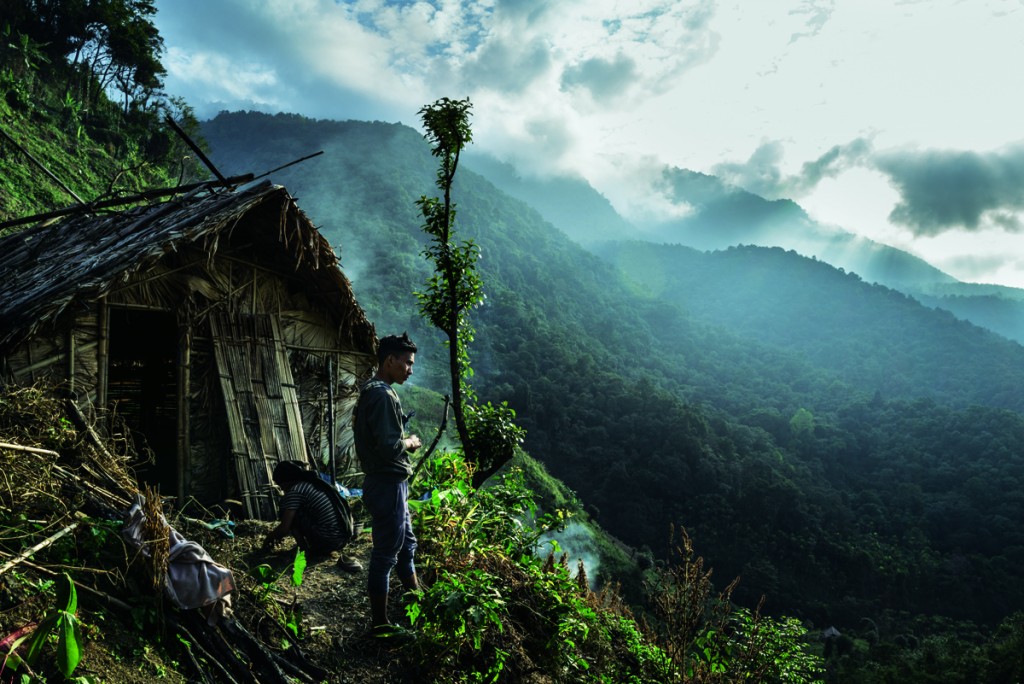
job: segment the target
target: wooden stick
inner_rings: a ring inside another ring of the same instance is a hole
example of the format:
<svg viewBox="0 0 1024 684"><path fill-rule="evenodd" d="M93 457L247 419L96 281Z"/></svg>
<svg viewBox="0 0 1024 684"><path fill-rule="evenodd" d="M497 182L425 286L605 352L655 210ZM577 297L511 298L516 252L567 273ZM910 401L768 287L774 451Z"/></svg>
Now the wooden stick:
<svg viewBox="0 0 1024 684"><path fill-rule="evenodd" d="M73 394L75 390L75 382L76 344L74 327L73 326L68 329L66 343L66 353L67 391Z"/></svg>
<svg viewBox="0 0 1024 684"><path fill-rule="evenodd" d="M221 680L230 684L237 684L237 680L221 662L215 657L210 652L196 636L177 620L170 616L165 616L165 618L170 625L181 632L192 646L196 648L213 670L214 669ZM205 678L205 672L199 665L194 656L190 652L190 657L202 676ZM189 650L187 646L185 650Z"/></svg>
<svg viewBox="0 0 1024 684"><path fill-rule="evenodd" d="M178 391L177 441L177 492L179 501L184 502L187 494L190 490L191 466L190 421L190 406L191 362L192 344L191 339L192 329L191 320L183 329L179 339L179 358L177 378Z"/></svg>
<svg viewBox="0 0 1024 684"><path fill-rule="evenodd" d="M280 655L273 651L270 652L280 660L287 662L301 670L315 681L327 681L329 672L308 661L298 641L290 631L264 607L258 608L268 620L268 623L274 626L289 644Z"/></svg>
<svg viewBox="0 0 1024 684"><path fill-rule="evenodd" d="M271 174L320 155L324 154L323 150L317 152L300 158L265 172L253 178L252 180L256 180L261 179Z"/></svg>
<svg viewBox="0 0 1024 684"><path fill-rule="evenodd" d="M240 645L261 674L266 676L266 680L276 684L288 684L289 679L271 653L246 630L243 626L233 619L225 619L220 622L220 627L234 639Z"/></svg>
<svg viewBox="0 0 1024 684"><path fill-rule="evenodd" d="M130 507L131 503L128 499L92 483L65 469L58 465L52 465L53 470L57 475L74 481L88 490L102 498L105 498L110 503L121 508L126 509Z"/></svg>
<svg viewBox="0 0 1024 684"><path fill-rule="evenodd" d="M56 457L60 457L58 453L54 451L40 448L24 446L8 443L0 442L0 448L5 449L40 454Z"/></svg>
<svg viewBox="0 0 1024 684"><path fill-rule="evenodd" d="M170 115L166 115L165 121L199 158L202 162L218 179L225 186L229 185L228 181L201 149L191 138L174 120Z"/></svg>
<svg viewBox="0 0 1024 684"><path fill-rule="evenodd" d="M97 303L97 350L96 354L97 362L96 405L104 408L107 404L109 373L109 308L105 294Z"/></svg>
<svg viewBox="0 0 1024 684"><path fill-rule="evenodd" d="M17 555L17 556L0 567L0 576L4 573L30 557L37 552L49 546L79 526L80 521L76 521L41 542Z"/></svg>
<svg viewBox="0 0 1024 684"><path fill-rule="evenodd" d="M105 458L112 462L117 462L116 458L110 454L102 440L89 423L75 401L70 398L65 403L72 420L78 429L84 431L92 444ZM123 493L122 484L113 478L101 465L97 463L100 467L99 472L95 475Z"/></svg>
<svg viewBox="0 0 1024 684"><path fill-rule="evenodd" d="M99 201L89 205L79 205L11 220L0 223L0 229L57 218L88 209L93 210L108 208L185 193L194 190L205 188L219 187L223 184L217 180L209 180L172 188L155 189L125 197ZM252 181L252 173L226 178L226 185L231 186Z"/></svg>

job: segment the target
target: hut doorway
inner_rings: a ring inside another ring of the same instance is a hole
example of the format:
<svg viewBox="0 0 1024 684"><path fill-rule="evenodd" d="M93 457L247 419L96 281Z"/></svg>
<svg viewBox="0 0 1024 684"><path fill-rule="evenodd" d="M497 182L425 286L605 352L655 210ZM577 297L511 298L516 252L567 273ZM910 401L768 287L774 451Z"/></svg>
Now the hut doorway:
<svg viewBox="0 0 1024 684"><path fill-rule="evenodd" d="M163 495L175 495L178 491L177 444L178 406L177 366L178 330L174 314L169 312L111 307L109 314L108 407L130 430L139 459L134 468L139 480L158 487Z"/></svg>

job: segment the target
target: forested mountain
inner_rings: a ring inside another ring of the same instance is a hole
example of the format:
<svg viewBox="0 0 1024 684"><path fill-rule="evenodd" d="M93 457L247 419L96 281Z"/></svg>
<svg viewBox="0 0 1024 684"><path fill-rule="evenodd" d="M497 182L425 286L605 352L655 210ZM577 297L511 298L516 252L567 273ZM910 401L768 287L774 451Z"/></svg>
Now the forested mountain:
<svg viewBox="0 0 1024 684"><path fill-rule="evenodd" d="M909 616L959 618L990 624L1024 607L1022 583L1024 500L1017 485L1024 477L1024 420L1017 395L1024 352L1016 345L822 263L779 251L732 250L720 255L662 249L704 272L708 290L735 309L733 320L713 319L702 296L666 286L654 296L569 239L523 202L511 199L468 168L461 171L455 189L460 234L480 244L488 302L475 313L477 386L485 397L510 400L528 431L526 448L575 490L604 526L634 545L664 551L670 522L686 525L721 580L742 574L739 596L751 602L767 592L770 609L800 612L822 626L834 623L854 629L864 616L909 630ZM322 148L327 154L276 175L337 246L361 303L382 332L405 329L425 343L416 376L427 385L440 383L440 342L418 322L414 292L427 278L415 199L432 192L433 170L428 147L415 131L396 124L321 121L249 113L221 115L203 127L215 161L228 173L262 170ZM735 282L712 275L721 264L744 276ZM793 271L790 282L778 275L772 259ZM755 295L777 300L759 312ZM798 217L798 208L782 203L779 213Z"/></svg>
<svg viewBox="0 0 1024 684"><path fill-rule="evenodd" d="M833 227L819 226L791 201L772 202L727 184L714 177L680 169L665 169L665 180L675 188L675 201L686 204L692 210L685 218L636 226L618 216L608 201L582 180L556 177L540 178L519 174L513 167L482 155L471 158L470 165L503 191L532 205L543 217L583 246L600 249L604 241L640 240L657 244L680 244L700 249L717 250L744 244L784 247L855 273L866 282L881 284L914 297L929 306L947 309L955 315L1024 344L1024 290L960 282L912 254Z"/></svg>
<svg viewBox="0 0 1024 684"><path fill-rule="evenodd" d="M746 246L708 253L681 246L632 242L607 244L601 252L654 297L677 304L701 320L721 326L748 339L799 353L817 367L833 373L854 388L888 398L930 397L953 406L979 404L1024 411L1024 399L1018 390L1024 377L1024 348L991 332L959 320L944 310L933 310L890 288L865 283L856 275L782 249Z"/></svg>

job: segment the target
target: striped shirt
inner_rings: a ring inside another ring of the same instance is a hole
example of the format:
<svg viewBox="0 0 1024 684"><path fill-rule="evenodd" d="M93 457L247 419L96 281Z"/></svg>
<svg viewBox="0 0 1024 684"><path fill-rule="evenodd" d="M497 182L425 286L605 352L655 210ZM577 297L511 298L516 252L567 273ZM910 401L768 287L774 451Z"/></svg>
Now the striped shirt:
<svg viewBox="0 0 1024 684"><path fill-rule="evenodd" d="M336 510L328 495L309 482L300 481L294 484L284 495L281 505L282 511L295 510L294 526L308 539L311 546L320 551L328 551L338 549L346 543L347 539L343 534Z"/></svg>

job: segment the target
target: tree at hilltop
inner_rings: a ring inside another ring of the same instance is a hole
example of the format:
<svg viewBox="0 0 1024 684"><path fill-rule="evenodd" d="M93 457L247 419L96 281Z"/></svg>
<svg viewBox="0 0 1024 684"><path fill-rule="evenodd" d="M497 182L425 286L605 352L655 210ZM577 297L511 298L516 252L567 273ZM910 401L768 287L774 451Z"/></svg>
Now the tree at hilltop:
<svg viewBox="0 0 1024 684"><path fill-rule="evenodd" d="M435 272L427 282L425 291L417 292L421 314L447 336L453 405L456 425L467 461L476 466L472 484L478 486L513 457L516 448L523 440L524 431L514 423L515 413L505 402L497 406L489 402L480 404L466 379L474 374L469 359L468 348L475 332L468 319L469 311L484 301L483 284L474 264L480 257L480 250L472 240L457 242L453 228L456 212L451 191L462 151L473 140L469 120L471 104L468 98L461 100L443 98L419 111L434 156L440 160L435 182L444 199L423 197L416 201L424 218L423 230L431 239L423 254L434 264Z"/></svg>

